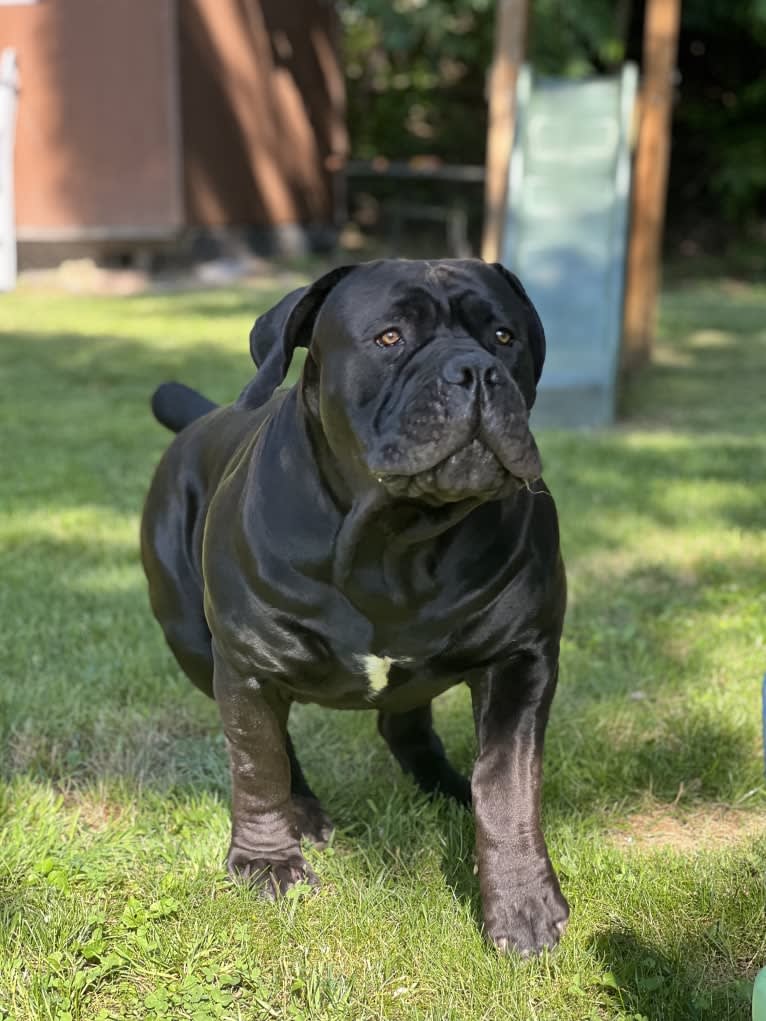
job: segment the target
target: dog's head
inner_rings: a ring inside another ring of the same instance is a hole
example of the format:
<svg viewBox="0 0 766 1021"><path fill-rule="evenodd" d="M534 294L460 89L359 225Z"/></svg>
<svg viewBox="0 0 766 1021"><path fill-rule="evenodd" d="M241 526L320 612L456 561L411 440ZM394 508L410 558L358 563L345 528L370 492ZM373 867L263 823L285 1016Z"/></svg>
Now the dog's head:
<svg viewBox="0 0 766 1021"><path fill-rule="evenodd" d="M540 459L528 423L545 354L545 338L538 315L518 279L504 267L475 260L414 261L387 260L336 269L309 287L293 292L256 322L251 333L251 352L261 371L242 397L249 405L263 403L284 378L295 347L309 348L301 383L307 410L319 423L328 445L351 479L381 485L393 496L435 503L498 498L541 475Z"/></svg>

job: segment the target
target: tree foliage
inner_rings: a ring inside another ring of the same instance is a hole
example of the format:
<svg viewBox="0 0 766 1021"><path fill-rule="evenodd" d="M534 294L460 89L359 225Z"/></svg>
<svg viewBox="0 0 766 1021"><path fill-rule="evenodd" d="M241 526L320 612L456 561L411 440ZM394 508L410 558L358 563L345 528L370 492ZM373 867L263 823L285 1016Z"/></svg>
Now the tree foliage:
<svg viewBox="0 0 766 1021"><path fill-rule="evenodd" d="M395 158L432 154L457 163L483 163L486 131L486 78L492 57L495 11L494 0L339 0L345 38L350 128L353 155L364 159L380 154ZM669 217L672 227L693 228L695 220L730 227L766 214L766 10L766 0L683 0L670 189ZM529 58L538 73L571 77L609 73L627 57L640 60L644 0L530 0Z"/></svg>
<svg viewBox="0 0 766 1021"><path fill-rule="evenodd" d="M350 130L354 155L365 159L381 153L391 157L407 157L432 152L449 161L481 164L484 152L484 80L491 57L494 14L491 0L346 0L341 5L345 34Z"/></svg>

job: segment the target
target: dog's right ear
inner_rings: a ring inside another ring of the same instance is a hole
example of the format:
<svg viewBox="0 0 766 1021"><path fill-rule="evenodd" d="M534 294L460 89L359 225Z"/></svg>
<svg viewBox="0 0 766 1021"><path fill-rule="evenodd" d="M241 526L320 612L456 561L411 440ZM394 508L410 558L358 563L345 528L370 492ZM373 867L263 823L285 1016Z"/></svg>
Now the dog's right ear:
<svg viewBox="0 0 766 1021"><path fill-rule="evenodd" d="M353 270L355 266L342 266L330 271L311 285L294 290L255 321L250 334L250 349L252 358L259 370L254 378L244 389L237 402L238 406L253 409L265 403L284 380L296 347L308 347L317 315L327 295L340 280Z"/></svg>
<svg viewBox="0 0 766 1021"><path fill-rule="evenodd" d="M528 339L534 367L535 385L539 382L543 367L546 351L546 341L543 326L538 313L521 282L517 276L500 263L491 263L493 269L497 270L521 300L526 308L528 321L527 325L528 333Z"/></svg>

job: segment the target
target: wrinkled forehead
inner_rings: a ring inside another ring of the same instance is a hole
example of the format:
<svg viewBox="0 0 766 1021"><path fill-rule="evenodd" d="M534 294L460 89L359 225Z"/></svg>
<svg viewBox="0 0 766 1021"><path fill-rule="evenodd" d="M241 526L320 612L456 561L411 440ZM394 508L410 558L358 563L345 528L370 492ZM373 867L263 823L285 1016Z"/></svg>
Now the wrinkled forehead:
<svg viewBox="0 0 766 1021"><path fill-rule="evenodd" d="M322 324L341 325L350 332L363 331L390 318L455 320L467 317L488 320L518 304L514 294L495 270L480 261L456 260L427 261L413 260L392 260L360 265L334 288L326 300L320 316Z"/></svg>

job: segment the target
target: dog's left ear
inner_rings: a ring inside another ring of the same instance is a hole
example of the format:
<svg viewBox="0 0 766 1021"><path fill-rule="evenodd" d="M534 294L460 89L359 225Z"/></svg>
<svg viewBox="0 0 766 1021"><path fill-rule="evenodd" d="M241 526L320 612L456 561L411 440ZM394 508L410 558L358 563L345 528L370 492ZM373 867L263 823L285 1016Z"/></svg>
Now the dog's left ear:
<svg viewBox="0 0 766 1021"><path fill-rule="evenodd" d="M499 272L514 291L521 299L527 309L527 321L528 341L533 360L535 380L535 385L539 382L545 358L546 348L545 336L541 320L532 302L518 277L500 263L491 263L492 267Z"/></svg>
<svg viewBox="0 0 766 1021"><path fill-rule="evenodd" d="M284 380L296 347L308 347L317 315L327 295L338 282L356 267L344 266L330 271L311 285L294 290L271 309L257 318L250 332L250 353L258 369L256 376L244 389L237 402L239 406L254 409L265 403Z"/></svg>

